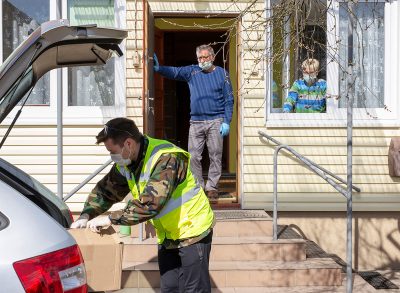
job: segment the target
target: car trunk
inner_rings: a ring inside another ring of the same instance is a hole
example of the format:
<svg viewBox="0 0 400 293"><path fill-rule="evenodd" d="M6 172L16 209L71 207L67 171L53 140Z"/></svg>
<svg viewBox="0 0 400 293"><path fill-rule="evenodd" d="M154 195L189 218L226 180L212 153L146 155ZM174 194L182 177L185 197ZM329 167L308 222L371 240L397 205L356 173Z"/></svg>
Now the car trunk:
<svg viewBox="0 0 400 293"><path fill-rule="evenodd" d="M119 45L127 35L127 31L117 29L103 28L99 28L94 25L88 26L69 26L68 20L55 20L44 23L36 30L22 43L18 47L6 60L0 68L0 124L9 113L45 73L55 68L105 64L115 53L119 56L123 56Z"/></svg>
<svg viewBox="0 0 400 293"><path fill-rule="evenodd" d="M0 124L10 112L25 96L45 73L55 68L91 65L100 65L105 64L115 54L122 57L122 52L118 45L127 37L127 31L108 28L99 28L95 25L81 26L69 26L68 20L55 20L44 23L27 38L7 59L0 67ZM21 193L53 218L64 227L69 227L72 221L67 205L51 191L31 176L4 160L0 158L0 179Z"/></svg>

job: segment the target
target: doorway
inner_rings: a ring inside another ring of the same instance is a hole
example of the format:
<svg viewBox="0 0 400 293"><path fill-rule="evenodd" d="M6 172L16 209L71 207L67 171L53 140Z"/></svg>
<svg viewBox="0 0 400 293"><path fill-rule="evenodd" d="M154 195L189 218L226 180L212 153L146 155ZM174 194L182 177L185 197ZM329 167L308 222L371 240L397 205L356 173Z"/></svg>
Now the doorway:
<svg viewBox="0 0 400 293"><path fill-rule="evenodd" d="M183 149L187 150L188 144L188 138L190 114L190 95L189 88L186 82L164 79L164 126L163 131L155 134L163 134L163 138L171 141ZM211 33L197 32L182 32L164 32L164 64L179 67L197 63L195 53L196 45L191 41L194 39L200 44L207 44L219 37L221 33L215 32ZM225 137L222 164L222 172L228 172L228 163L229 141ZM205 147L205 153L203 153L203 170L208 170L208 160L207 147ZM214 64L223 67L223 59L222 54L217 54ZM216 52L223 46L219 44L213 47Z"/></svg>
<svg viewBox="0 0 400 293"><path fill-rule="evenodd" d="M179 67L193 64L197 64L196 55L195 51L197 46L204 44L211 44L216 54L216 56L214 64L226 69L229 73L235 93L236 91L236 52L231 50L235 47L236 39L225 42L226 38L226 31L222 30L191 30L187 29L175 30L167 29L157 25L157 17L155 20L155 50L161 65L165 65ZM188 149L188 138L190 118L190 92L187 83L183 82L166 79L156 74L155 77L155 106L154 111L156 119L155 128L155 136L173 142L178 146L186 150ZM237 119L236 117L237 97L235 94L235 101L234 112L231 123L229 136L224 138L224 143L222 161L222 175L219 183L219 187L221 202L234 203L238 202L236 190L237 135ZM203 175L206 179L209 166L207 147L205 146L202 157Z"/></svg>

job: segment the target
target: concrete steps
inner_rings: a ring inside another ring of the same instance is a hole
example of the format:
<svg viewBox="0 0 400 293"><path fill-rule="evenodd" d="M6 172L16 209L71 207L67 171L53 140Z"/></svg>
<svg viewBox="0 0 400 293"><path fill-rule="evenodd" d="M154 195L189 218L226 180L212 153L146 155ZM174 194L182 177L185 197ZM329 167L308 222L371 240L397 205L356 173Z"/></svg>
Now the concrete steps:
<svg viewBox="0 0 400 293"><path fill-rule="evenodd" d="M303 240L285 239L275 241L270 237L213 237L213 241L210 259L212 261L267 261L271 260L292 261L301 261L306 259L305 244L307 243ZM157 250L156 239L152 238L140 242L137 238L123 239L124 247L124 252L123 261L128 262L145 262L157 260Z"/></svg>
<svg viewBox="0 0 400 293"><path fill-rule="evenodd" d="M263 237L267 236L272 237L273 233L272 226L272 222L269 220L262 220L264 219L256 220L244 220L230 219L218 220L213 230L213 235L217 237Z"/></svg>
<svg viewBox="0 0 400 293"><path fill-rule="evenodd" d="M239 211L232 212L230 211L220 210L216 215L217 221L215 226L213 230L213 237L263 237L267 236L272 237L273 232L272 227L272 221L270 217L250 218L246 218L242 219L238 218L240 215ZM144 238L155 238L155 233L154 229L151 224L144 224ZM139 233L139 224L132 227L131 237L138 237ZM118 231L119 227L114 225L114 228ZM255 217L260 213L254 213ZM249 216L253 216L252 212Z"/></svg>
<svg viewBox="0 0 400 293"><path fill-rule="evenodd" d="M210 261L210 269L211 283L213 288L237 287L271 287L310 286L339 286L342 282L341 267L329 259L310 259L305 261L295 262L273 261ZM123 263L122 288L160 288L160 280L157 262L147 262L143 263Z"/></svg>
<svg viewBox="0 0 400 293"><path fill-rule="evenodd" d="M275 242L272 238L272 220L264 211L239 211L221 210L216 212L217 223L214 228L213 241L210 259L210 273L212 285L214 292L266 292L267 288L281 288L275 292L330 292L328 291L289 291L298 287L309 290L316 288L334 289L342 284L343 278L341 267L331 259L321 258L306 259L306 241L302 239L279 239ZM155 234L150 225L145 225L145 240L140 242L137 236L139 231L137 227L132 231L132 235L136 237L123 237L124 247L122 281L122 288L119 292L159 292L160 282L157 259L157 248Z"/></svg>
<svg viewBox="0 0 400 293"><path fill-rule="evenodd" d="M270 286L268 287L224 287L212 288L211 292L214 293L342 293L346 292L346 280L342 272L342 279L343 277L342 285L338 286L305 286L277 287ZM391 293L396 292L399 290L387 289L380 289L378 290L374 288L358 275L354 275L353 289L353 293ZM113 293L159 293L161 292L159 288L125 288L117 291L113 291Z"/></svg>

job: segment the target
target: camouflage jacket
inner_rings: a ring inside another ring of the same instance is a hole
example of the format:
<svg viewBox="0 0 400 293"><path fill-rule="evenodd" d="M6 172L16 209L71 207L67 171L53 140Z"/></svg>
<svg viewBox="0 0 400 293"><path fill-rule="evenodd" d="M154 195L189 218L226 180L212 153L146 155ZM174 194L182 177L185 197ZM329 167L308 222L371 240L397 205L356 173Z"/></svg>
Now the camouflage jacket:
<svg viewBox="0 0 400 293"><path fill-rule="evenodd" d="M139 200L131 198L123 210L112 212L110 216L112 224L119 225L134 225L149 220L158 214L170 198L176 187L185 180L188 163L188 159L183 153L169 153L161 156L155 164L148 182L144 190L139 196ZM109 171L96 185L86 200L82 214L88 214L90 219L94 218L110 209L112 205L123 200L130 191L126 178L120 174L115 165ZM144 158L148 147L148 139L142 136L138 159L128 166L137 181L138 182L144 162ZM185 241L174 242L174 244L168 243L169 248L174 248L189 245L198 241L207 236L211 229L210 229L198 237Z"/></svg>

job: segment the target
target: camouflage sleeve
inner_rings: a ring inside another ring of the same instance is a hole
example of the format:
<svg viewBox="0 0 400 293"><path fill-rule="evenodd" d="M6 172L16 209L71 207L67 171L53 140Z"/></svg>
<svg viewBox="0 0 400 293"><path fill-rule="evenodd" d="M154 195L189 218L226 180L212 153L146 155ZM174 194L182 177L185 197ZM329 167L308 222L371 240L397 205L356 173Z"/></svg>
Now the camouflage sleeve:
<svg viewBox="0 0 400 293"><path fill-rule="evenodd" d="M81 214L89 214L89 220L105 212L114 204L123 200L130 191L130 190L125 177L121 175L114 165L111 169L108 174L103 177L96 185L89 195L84 205L84 208Z"/></svg>
<svg viewBox="0 0 400 293"><path fill-rule="evenodd" d="M113 224L122 225L134 225L149 220L158 214L170 198L177 185L178 185L185 180L188 161L187 157L181 153L163 154L156 163L148 182L144 190L139 196L139 200L135 199L129 201L124 210L111 213L110 219Z"/></svg>

